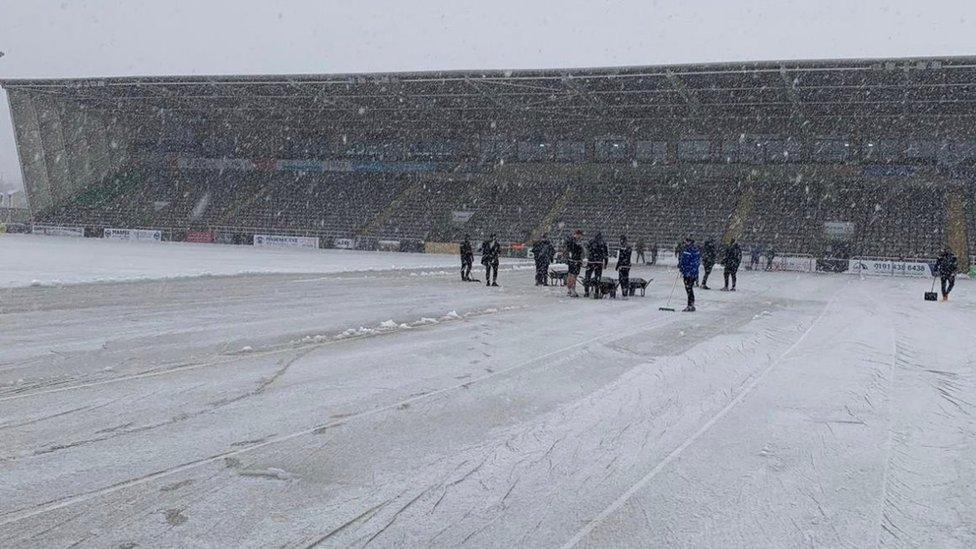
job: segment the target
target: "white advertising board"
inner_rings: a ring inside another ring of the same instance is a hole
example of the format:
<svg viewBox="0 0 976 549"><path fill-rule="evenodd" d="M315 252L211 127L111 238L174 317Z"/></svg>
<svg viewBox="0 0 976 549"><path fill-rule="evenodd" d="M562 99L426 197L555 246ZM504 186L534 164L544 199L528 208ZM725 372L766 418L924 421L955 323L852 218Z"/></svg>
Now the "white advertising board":
<svg viewBox="0 0 976 549"><path fill-rule="evenodd" d="M152 242L161 242L162 232L158 230L130 229L106 228L103 234L104 239L129 241Z"/></svg>
<svg viewBox="0 0 976 549"><path fill-rule="evenodd" d="M928 264L923 262L915 262L880 260L874 260L858 259L857 258L849 260L848 273L873 276L897 276L920 277L927 277L931 276L929 269Z"/></svg>
<svg viewBox="0 0 976 549"><path fill-rule="evenodd" d="M50 236L84 237L84 229L80 227L72 227L35 224L31 229L33 234L38 234Z"/></svg>
<svg viewBox="0 0 976 549"><path fill-rule="evenodd" d="M308 237L284 235L254 235L253 245L264 247L294 247L319 248L319 237Z"/></svg>

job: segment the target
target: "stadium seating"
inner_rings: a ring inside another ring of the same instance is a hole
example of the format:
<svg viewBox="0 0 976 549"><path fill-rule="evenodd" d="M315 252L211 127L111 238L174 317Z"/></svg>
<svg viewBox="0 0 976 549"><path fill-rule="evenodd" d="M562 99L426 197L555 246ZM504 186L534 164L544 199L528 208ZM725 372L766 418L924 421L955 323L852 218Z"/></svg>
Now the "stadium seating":
<svg viewBox="0 0 976 549"><path fill-rule="evenodd" d="M242 232L283 231L333 237L456 242L465 232L477 240L495 232L503 242L525 242L547 229L557 243L573 229L581 228L589 235L601 230L611 246L620 234L668 249L685 237L722 239L729 230L731 220L747 190L751 207L740 209L741 232L736 233L746 247L754 243L776 248L780 253L821 253L826 245L824 222L851 222L856 229L850 240L851 254L870 256L933 257L946 242L946 187L899 178L866 181L819 165L814 172L771 172L752 178L732 169L694 170L619 171L590 166L585 177L564 168L562 172L539 169L505 169L486 174L421 173L417 174L187 170L146 166L110 177L54 208L34 214L37 222L94 227L150 227L180 229L232 228ZM976 197L970 188L966 217L971 248L976 229Z"/></svg>

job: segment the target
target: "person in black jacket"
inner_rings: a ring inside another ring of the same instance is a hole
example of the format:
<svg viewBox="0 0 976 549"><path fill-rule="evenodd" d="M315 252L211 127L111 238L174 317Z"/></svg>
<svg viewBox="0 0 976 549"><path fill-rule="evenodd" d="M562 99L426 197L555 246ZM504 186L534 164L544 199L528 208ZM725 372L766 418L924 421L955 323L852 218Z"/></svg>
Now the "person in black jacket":
<svg viewBox="0 0 976 549"><path fill-rule="evenodd" d="M955 277L958 270L958 259L949 247L947 246L937 259L936 264L936 273L940 276L943 301L947 301L950 293L954 287Z"/></svg>
<svg viewBox="0 0 976 549"><path fill-rule="evenodd" d="M555 254L555 250L547 235L549 234L543 234L541 239L537 240L532 247L533 257L535 262L536 272L536 286L543 285L548 285L548 270Z"/></svg>
<svg viewBox="0 0 976 549"><path fill-rule="evenodd" d="M701 288L705 290L711 289L707 285L708 278L717 260L717 252L713 238L708 238L703 245L701 252L701 261L704 273L701 284Z"/></svg>
<svg viewBox="0 0 976 549"><path fill-rule="evenodd" d="M742 259L742 249L733 237L726 249L722 261L724 268L724 283L723 291L736 291L736 275ZM731 287L728 285L731 277Z"/></svg>
<svg viewBox="0 0 976 549"><path fill-rule="evenodd" d="M617 251L617 256L616 269L618 272L618 278L620 286L621 295L623 299L627 299L629 288L629 274L631 267L632 250L627 240L626 235L621 235L619 247Z"/></svg>
<svg viewBox="0 0 976 549"><path fill-rule="evenodd" d="M575 289L577 280L582 268L584 249L581 243L583 235L582 230L576 230L572 237L567 239L565 245L565 256L568 268L566 280L567 296L578 298L579 296Z"/></svg>
<svg viewBox="0 0 976 549"><path fill-rule="evenodd" d="M651 264L656 266L659 251L659 247L656 241L651 245L650 254L651 252Z"/></svg>
<svg viewBox="0 0 976 549"><path fill-rule="evenodd" d="M643 238L638 238L634 250L636 253L635 262L646 264L645 253L645 244Z"/></svg>
<svg viewBox="0 0 976 549"><path fill-rule="evenodd" d="M461 271L461 275L462 281L469 281L474 258L473 248L468 235L466 234L460 245Z"/></svg>
<svg viewBox="0 0 976 549"><path fill-rule="evenodd" d="M603 238L602 233L598 232L587 244L587 265L584 280L584 298L589 296L591 286L598 283L602 277L603 269L608 266L609 258L609 252L608 247ZM594 294L597 298L599 294L598 289L594 290Z"/></svg>
<svg viewBox="0 0 976 549"><path fill-rule="evenodd" d="M486 286L498 286L497 281L500 253L500 246L494 233L490 235L489 239L483 242L481 249L482 258L481 261L486 270Z"/></svg>

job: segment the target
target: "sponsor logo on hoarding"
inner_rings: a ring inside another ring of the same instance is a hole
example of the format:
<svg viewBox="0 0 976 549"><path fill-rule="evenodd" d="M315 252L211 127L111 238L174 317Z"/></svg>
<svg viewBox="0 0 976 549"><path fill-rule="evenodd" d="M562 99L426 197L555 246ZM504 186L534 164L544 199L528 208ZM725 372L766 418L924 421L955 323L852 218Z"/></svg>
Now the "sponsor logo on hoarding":
<svg viewBox="0 0 976 549"><path fill-rule="evenodd" d="M922 262L853 259L849 261L848 273L855 274L888 276L929 277L929 271L928 263Z"/></svg>
<svg viewBox="0 0 976 549"><path fill-rule="evenodd" d="M354 239L346 238L336 238L334 241L334 247L341 249L354 249L355 245Z"/></svg>
<svg viewBox="0 0 976 549"><path fill-rule="evenodd" d="M212 232L194 231L189 231L186 235L186 241L196 243L214 243L214 235Z"/></svg>
<svg viewBox="0 0 976 549"><path fill-rule="evenodd" d="M33 234L39 234L49 236L84 237L84 229L80 227L71 227L35 224L31 229Z"/></svg>
<svg viewBox="0 0 976 549"><path fill-rule="evenodd" d="M131 241L150 242L161 242L161 238L162 234L160 230L128 229L106 228L103 234L103 239Z"/></svg>
<svg viewBox="0 0 976 549"><path fill-rule="evenodd" d="M296 247L319 248L319 237L308 237L284 235L254 235L253 246L270 247Z"/></svg>

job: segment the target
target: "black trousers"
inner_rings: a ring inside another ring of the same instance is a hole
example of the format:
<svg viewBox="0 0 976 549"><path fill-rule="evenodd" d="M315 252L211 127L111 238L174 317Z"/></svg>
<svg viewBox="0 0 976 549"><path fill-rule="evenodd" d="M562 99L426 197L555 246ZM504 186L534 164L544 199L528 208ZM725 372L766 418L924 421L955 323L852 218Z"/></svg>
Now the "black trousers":
<svg viewBox="0 0 976 549"><path fill-rule="evenodd" d="M629 277L630 267L623 267L618 269L618 278L620 286L621 294L623 296L629 296Z"/></svg>
<svg viewBox="0 0 976 549"><path fill-rule="evenodd" d="M944 297L949 295L952 290L954 286L955 278L955 274L950 275L945 275L941 276L941 287L942 293Z"/></svg>
<svg viewBox="0 0 976 549"><path fill-rule="evenodd" d="M499 261L495 260L484 263L486 271L486 283L493 283L497 281L498 273Z"/></svg>
<svg viewBox="0 0 976 549"><path fill-rule="evenodd" d="M729 288L729 281L731 277L731 288L735 289L736 283L737 268L732 268L726 267L724 271L724 278L725 288Z"/></svg>
<svg viewBox="0 0 976 549"><path fill-rule="evenodd" d="M462 280L468 280L470 277L470 273L472 268L473 262L473 258L462 257L462 263L461 272Z"/></svg>
<svg viewBox="0 0 976 549"><path fill-rule="evenodd" d="M637 252L635 261L640 262L646 263L646 261L644 251L640 250L637 251Z"/></svg>
<svg viewBox="0 0 976 549"><path fill-rule="evenodd" d="M587 296L589 293L591 284L595 282L598 283L602 277L603 267L603 263L588 262L587 265L584 278L584 292Z"/></svg>
<svg viewBox="0 0 976 549"><path fill-rule="evenodd" d="M714 264L711 265L707 264L703 264L704 275L702 281L702 287L707 286L707 281L712 271Z"/></svg>
<svg viewBox="0 0 976 549"><path fill-rule="evenodd" d="M536 266L536 276L535 280L537 285L548 285L548 279L549 261L541 261L537 260L535 264Z"/></svg>
<svg viewBox="0 0 976 549"><path fill-rule="evenodd" d="M695 303L694 286L696 281L696 277L684 277L684 284L687 295L687 303L688 307L693 307Z"/></svg>

